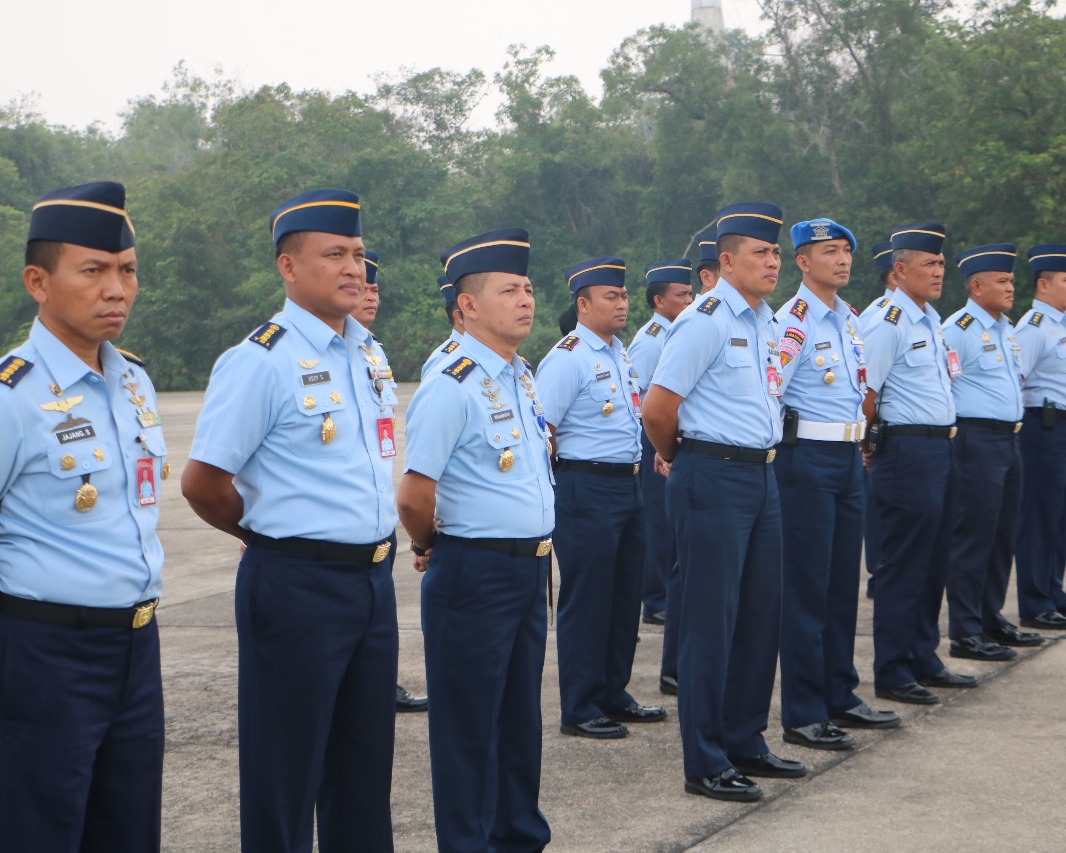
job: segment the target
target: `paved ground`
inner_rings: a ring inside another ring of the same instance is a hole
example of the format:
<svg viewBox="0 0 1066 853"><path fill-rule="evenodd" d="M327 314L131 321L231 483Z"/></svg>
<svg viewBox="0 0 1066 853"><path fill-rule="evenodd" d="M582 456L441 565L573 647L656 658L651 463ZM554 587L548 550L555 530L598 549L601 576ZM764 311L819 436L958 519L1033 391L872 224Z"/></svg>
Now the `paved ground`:
<svg viewBox="0 0 1066 853"><path fill-rule="evenodd" d="M543 694L545 726L542 807L553 828L553 849L570 853L607 853L611 851L952 851L1066 851L1066 822L1060 773L1066 762L1066 643L1050 643L1005 665L952 661L952 669L984 677L977 690L941 691L943 704L929 708L897 705L905 726L890 733L856 733L857 748L844 754L813 751L781 744L778 708L773 708L767 738L776 752L806 761L812 772L805 780L765 782L766 798L755 806L728 805L684 794L675 701L657 692L661 629L643 626L630 691L644 703L663 702L671 716L666 723L632 727L629 739L597 742L560 736L554 632L549 631ZM159 401L173 469L162 502L161 536L167 553L164 601L160 608L167 715L167 749L164 782L163 846L165 851L236 851L239 847L237 798L236 651L232 590L238 550L234 540L205 526L188 509L177 488L202 398L200 394L164 394ZM426 715L399 715L393 785L393 817L397 852L434 851ZM400 632L400 681L417 693L425 689L419 611L419 577L411 568L402 528L396 574ZM860 599L856 659L866 699L872 699L871 603ZM408 402L414 386L401 386L401 403ZM1006 613L1014 614L1013 590Z"/></svg>

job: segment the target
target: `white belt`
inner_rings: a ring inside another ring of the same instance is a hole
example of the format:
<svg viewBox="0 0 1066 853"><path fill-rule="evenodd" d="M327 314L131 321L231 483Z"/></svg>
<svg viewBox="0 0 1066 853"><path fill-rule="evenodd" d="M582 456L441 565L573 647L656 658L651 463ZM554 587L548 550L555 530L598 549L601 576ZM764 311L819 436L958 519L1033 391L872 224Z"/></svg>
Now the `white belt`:
<svg viewBox="0 0 1066 853"><path fill-rule="evenodd" d="M800 420L798 424L797 438L821 441L849 442L854 443L861 441L865 435L866 421L862 420L851 423L829 423Z"/></svg>

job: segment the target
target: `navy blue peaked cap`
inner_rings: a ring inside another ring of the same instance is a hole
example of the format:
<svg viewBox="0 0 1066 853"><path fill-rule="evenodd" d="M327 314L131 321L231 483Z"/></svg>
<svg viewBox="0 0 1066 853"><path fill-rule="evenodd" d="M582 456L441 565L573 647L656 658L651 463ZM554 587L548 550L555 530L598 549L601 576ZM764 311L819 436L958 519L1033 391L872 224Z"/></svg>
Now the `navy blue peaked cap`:
<svg viewBox="0 0 1066 853"><path fill-rule="evenodd" d="M351 237L362 237L359 196L347 190L339 189L321 189L306 192L292 198L275 210L270 216L270 226L275 246L288 233L313 231Z"/></svg>
<svg viewBox="0 0 1066 853"><path fill-rule="evenodd" d="M463 275L481 272L500 272L523 276L527 276L530 246L528 232L520 228L507 228L483 233L467 239L451 247L442 254L440 260L449 281L455 285Z"/></svg>
<svg viewBox="0 0 1066 853"><path fill-rule="evenodd" d="M74 244L112 253L116 253L135 246L134 231L125 207L126 193L124 186L116 182L102 181L77 185L55 190L42 196L32 210L27 242L39 240Z"/></svg>

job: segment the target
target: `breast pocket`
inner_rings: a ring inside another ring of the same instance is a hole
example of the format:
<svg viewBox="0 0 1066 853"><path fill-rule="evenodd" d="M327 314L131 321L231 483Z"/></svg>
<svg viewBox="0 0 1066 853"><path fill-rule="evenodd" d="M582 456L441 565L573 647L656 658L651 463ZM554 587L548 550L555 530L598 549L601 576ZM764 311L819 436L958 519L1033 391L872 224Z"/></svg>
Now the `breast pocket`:
<svg viewBox="0 0 1066 853"><path fill-rule="evenodd" d="M927 346L922 348L908 350L905 354L904 358L905 362L908 366L918 368L933 365L934 361L934 352L932 346Z"/></svg>
<svg viewBox="0 0 1066 853"><path fill-rule="evenodd" d="M294 393L296 409L299 414L291 446L296 455L307 458L318 458L344 455L352 452L353 443L358 441L355 425L348 413L348 403L337 390L328 385L297 389Z"/></svg>
<svg viewBox="0 0 1066 853"><path fill-rule="evenodd" d="M610 382L606 380L592 383L589 387L589 394L593 400L601 403L611 399L613 396L610 386Z"/></svg>
<svg viewBox="0 0 1066 853"><path fill-rule="evenodd" d="M816 351L807 359L806 367L816 381L811 387L811 394L830 395L841 393L843 388L848 385L847 380L838 385L839 380L846 379L844 372L847 368L842 354L836 349Z"/></svg>
<svg viewBox="0 0 1066 853"><path fill-rule="evenodd" d="M722 389L725 394L732 396L747 396L756 394L758 387L755 374L757 369L753 355L748 347L737 347L729 346L726 351L724 360L727 369L723 373L721 380Z"/></svg>
<svg viewBox="0 0 1066 853"><path fill-rule="evenodd" d="M483 466L484 473L494 478L508 478L517 481L526 479L533 474L532 467L526 457L521 439L521 426L518 420L485 427L484 436L487 443Z"/></svg>
<svg viewBox="0 0 1066 853"><path fill-rule="evenodd" d="M60 524L68 525L92 522L115 517L129 504L123 487L124 481L120 470L114 469L116 452L106 443L79 442L49 449L47 456L48 476L37 478L37 494L43 512Z"/></svg>
<svg viewBox="0 0 1066 853"><path fill-rule="evenodd" d="M1005 365L1004 357L1001 353L995 352L987 352L980 355L978 359L978 365L983 370L994 370Z"/></svg>

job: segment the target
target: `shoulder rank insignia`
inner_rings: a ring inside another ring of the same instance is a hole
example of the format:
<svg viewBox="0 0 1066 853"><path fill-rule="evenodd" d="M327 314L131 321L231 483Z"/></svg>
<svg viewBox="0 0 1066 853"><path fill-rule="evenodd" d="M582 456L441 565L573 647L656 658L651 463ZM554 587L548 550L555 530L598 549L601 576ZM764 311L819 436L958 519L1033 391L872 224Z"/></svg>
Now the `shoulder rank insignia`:
<svg viewBox="0 0 1066 853"><path fill-rule="evenodd" d="M891 297L885 297L877 303L877 307L882 308L887 306L891 301Z"/></svg>
<svg viewBox="0 0 1066 853"><path fill-rule="evenodd" d="M650 325L646 330L646 334L655 337L661 332L662 328L661 324L655 322Z"/></svg>
<svg viewBox="0 0 1066 853"><path fill-rule="evenodd" d="M116 351L124 357L128 361L141 367L146 367L145 362L138 356L126 350L116 347Z"/></svg>
<svg viewBox="0 0 1066 853"><path fill-rule="evenodd" d="M886 314L884 319L888 322L894 325L898 325L901 314L901 309L897 306L892 306Z"/></svg>
<svg viewBox="0 0 1066 853"><path fill-rule="evenodd" d="M1034 326L1040 326L1043 319L1043 315L1042 312L1035 312L1030 319L1028 324Z"/></svg>
<svg viewBox="0 0 1066 853"><path fill-rule="evenodd" d="M809 307L807 302L802 299L796 299L789 312L802 320L804 319Z"/></svg>
<svg viewBox="0 0 1066 853"><path fill-rule="evenodd" d="M272 322L267 322L260 327L247 339L262 346L268 350L271 350L280 338L285 334L287 330L276 323Z"/></svg>
<svg viewBox="0 0 1066 853"><path fill-rule="evenodd" d="M464 381L477 364L468 357L464 356L452 364L442 370L442 373L450 376L460 382Z"/></svg>
<svg viewBox="0 0 1066 853"><path fill-rule="evenodd" d="M973 323L975 318L970 313L965 313L956 321L956 325L965 330Z"/></svg>
<svg viewBox="0 0 1066 853"><path fill-rule="evenodd" d="M579 337L573 335L569 335L560 342L557 346L557 348L565 349L569 351L573 351L579 341Z"/></svg>
<svg viewBox="0 0 1066 853"><path fill-rule="evenodd" d="M532 370L533 367L530 361L520 354L518 354L519 359L520 359L528 370Z"/></svg>
<svg viewBox="0 0 1066 853"><path fill-rule="evenodd" d="M842 300L847 307L854 315L858 316L860 313L855 307L843 300Z"/></svg>
<svg viewBox="0 0 1066 853"><path fill-rule="evenodd" d="M29 371L33 367L33 363L17 356L10 356L0 364L0 383L7 385L9 387L14 388Z"/></svg>
<svg viewBox="0 0 1066 853"><path fill-rule="evenodd" d="M444 354L449 354L452 352L460 345L458 341L450 341L439 351Z"/></svg>
<svg viewBox="0 0 1066 853"><path fill-rule="evenodd" d="M708 298L696 310L707 315L712 315L722 301L718 298L713 296Z"/></svg>

